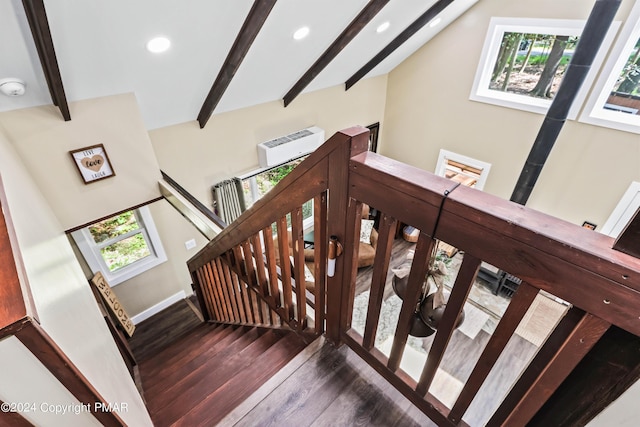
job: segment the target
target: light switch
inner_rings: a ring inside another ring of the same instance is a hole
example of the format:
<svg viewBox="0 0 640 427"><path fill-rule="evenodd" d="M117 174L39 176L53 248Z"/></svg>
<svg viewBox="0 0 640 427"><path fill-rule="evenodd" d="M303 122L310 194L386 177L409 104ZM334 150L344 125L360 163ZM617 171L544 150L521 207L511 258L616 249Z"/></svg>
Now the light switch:
<svg viewBox="0 0 640 427"><path fill-rule="evenodd" d="M196 247L196 243L195 239L192 239L185 242L185 246L187 250L190 250Z"/></svg>

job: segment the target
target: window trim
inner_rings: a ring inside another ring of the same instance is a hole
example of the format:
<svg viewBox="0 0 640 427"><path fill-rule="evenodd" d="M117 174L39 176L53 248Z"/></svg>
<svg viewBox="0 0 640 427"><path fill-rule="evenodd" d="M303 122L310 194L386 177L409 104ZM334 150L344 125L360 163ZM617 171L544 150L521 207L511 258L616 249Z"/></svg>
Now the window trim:
<svg viewBox="0 0 640 427"><path fill-rule="evenodd" d="M100 250L105 246L104 242L99 244L95 243L89 231L89 225L70 233L89 267L94 274L100 270L108 282L111 286L115 286L165 262L168 259L165 252L159 235L148 206L143 206L136 209L131 209L136 217L139 225L139 229L119 236L119 240L129 237L134 234L142 233L149 247L151 254L143 258L117 270L112 272L108 267L101 254ZM106 245L113 244L113 239Z"/></svg>
<svg viewBox="0 0 640 427"><path fill-rule="evenodd" d="M301 159L304 160L312 153L308 153L301 156L295 157L277 165L256 169L243 174L237 177L239 179L244 183L245 181L249 183L249 188L251 193L252 205L258 200L263 197L259 195L256 177L260 174L276 168L281 167L290 163ZM305 203L311 202L311 216L307 218L303 219L303 229L307 230L313 227L314 215L314 198ZM251 206L245 206L248 210ZM245 205L246 205L246 196L245 198Z"/></svg>
<svg viewBox="0 0 640 427"><path fill-rule="evenodd" d="M603 69L591 95L587 101L585 108L580 118L580 122L638 134L640 134L640 115L627 114L620 111L609 110L604 107L622 69L626 64L631 51L640 37L640 2L636 2L629 14L618 40L611 51L609 58Z"/></svg>
<svg viewBox="0 0 640 427"><path fill-rule="evenodd" d="M510 32L534 34L547 34L577 36L581 34L585 24L585 20L539 19L529 18L492 17L490 22L469 99L475 101L542 114L546 114L552 100L498 91L489 89L489 83L494 65L496 61L503 35ZM620 25L620 21L615 21L611 26L595 58L592 66L568 114L569 119L576 119L584 102L601 65Z"/></svg>
<svg viewBox="0 0 640 427"><path fill-rule="evenodd" d="M629 186L620 200L601 229L600 233L608 235L612 237L617 238L640 207L640 182L633 181Z"/></svg>
<svg viewBox="0 0 640 427"><path fill-rule="evenodd" d="M463 155L443 149L440 149L437 164L435 170L435 174L439 176L445 177L445 175L447 164L447 160L450 160L467 165L474 168L481 170L480 176L475 184L474 189L483 190L491 168L491 164L486 162L482 161Z"/></svg>

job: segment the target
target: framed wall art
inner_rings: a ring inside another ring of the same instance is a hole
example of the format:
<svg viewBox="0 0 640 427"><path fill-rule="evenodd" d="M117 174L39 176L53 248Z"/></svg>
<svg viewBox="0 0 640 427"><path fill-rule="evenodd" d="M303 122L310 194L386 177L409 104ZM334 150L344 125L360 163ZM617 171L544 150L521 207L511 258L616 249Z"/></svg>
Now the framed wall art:
<svg viewBox="0 0 640 427"><path fill-rule="evenodd" d="M88 184L103 179L114 176L115 174L103 144L92 145L94 146L85 147L77 150L69 151L85 184Z"/></svg>

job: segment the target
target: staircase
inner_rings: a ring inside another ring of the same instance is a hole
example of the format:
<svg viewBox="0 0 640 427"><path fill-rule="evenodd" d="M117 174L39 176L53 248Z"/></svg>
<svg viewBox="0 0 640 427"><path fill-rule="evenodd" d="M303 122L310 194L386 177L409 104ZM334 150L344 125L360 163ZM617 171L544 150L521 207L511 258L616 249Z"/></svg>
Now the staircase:
<svg viewBox="0 0 640 427"><path fill-rule="evenodd" d="M626 385L636 382L640 359L636 351L628 364L630 374L607 373L605 362L587 370L581 365L611 331L624 330L635 339L640 335L637 308L640 304L640 260L612 249L613 239L491 195L467 187L367 151L369 133L357 127L338 132L187 262L205 320L212 323L261 326L292 330L309 341L324 334L335 347L344 344L438 426L465 427L476 396L499 372L498 360L509 351L507 345L541 292L570 303L570 308L513 383L507 383L508 394L485 411L486 418L471 425L526 425L543 412L551 421L577 414L588 421L622 393L624 387L608 386L604 393L592 393L579 399L572 397L586 388L573 378L584 378L587 372L592 390L608 382L613 375ZM265 362L267 353L286 354L256 329L217 327L210 334L228 333L219 341L232 340L235 349L220 347L202 327L149 361L142 375L157 384L146 385L150 411L157 425L212 425L249 393L248 379L262 382L284 362ZM471 370L455 400L446 404L434 394L438 370L453 342L452 336L483 261L522 280L481 354L466 358ZM402 368L405 345L423 308L429 311L423 289L440 241L458 249L464 256L435 331L432 345L413 376ZM394 239L401 224L420 230L390 349L379 349L375 344L387 282ZM364 331L351 328L363 205L374 207L378 214L378 240L369 290ZM314 207L314 249L305 247L302 207L311 199ZM252 334L256 341L235 344L242 334ZM161 365L180 367L174 372L163 372ZM542 407L568 401L551 412ZM537 425L563 425L556 420ZM298 385L302 391L308 386L306 379ZM154 398L153 393L178 396ZM278 396L279 402L287 402L287 394ZM214 362L210 353L215 353L222 362ZM280 342L301 338L283 337Z"/></svg>
<svg viewBox="0 0 640 427"><path fill-rule="evenodd" d="M307 345L295 332L267 328L204 323L154 355L140 362L140 373L148 408L155 426L176 426L215 425L228 413L256 390Z"/></svg>

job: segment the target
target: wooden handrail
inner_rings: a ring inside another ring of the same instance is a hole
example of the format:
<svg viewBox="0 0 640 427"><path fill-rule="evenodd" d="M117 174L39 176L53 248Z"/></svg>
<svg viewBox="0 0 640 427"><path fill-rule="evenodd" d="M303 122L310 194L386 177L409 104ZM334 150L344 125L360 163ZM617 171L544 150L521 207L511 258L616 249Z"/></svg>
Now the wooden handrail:
<svg viewBox="0 0 640 427"><path fill-rule="evenodd" d="M640 306L640 260L612 249L612 238L457 183L365 150L368 132L358 127L336 134L280 183L189 261L190 271L201 283L204 302L212 318L235 319L233 309L240 310L244 291L266 305L286 325L301 332L324 333L325 315L327 338L337 344L346 343L417 406L440 425L465 426L463 418L540 290L572 304L570 310L544 343L522 377L494 413L490 425L525 425L613 324L640 337L640 322L636 308ZM456 324L483 261L520 279L521 283L454 403L447 407L430 392L434 377L452 338ZM413 379L400 368L432 253L437 241L445 241L465 254L419 379ZM395 233L399 223L416 227L420 232L389 355L385 355L374 345ZM364 335L351 328L362 208L365 203L379 211L378 243L373 269ZM316 288L311 296L302 281L304 260L300 212L303 202L316 199L314 226L317 241L313 251ZM336 236L345 250L337 260L334 277L326 276L327 237ZM312 308L316 317L311 328L307 307ZM220 277L219 268L230 271L232 277ZM291 231L287 230L286 214L291 214ZM277 223L277 238L272 235L272 225Z"/></svg>
<svg viewBox="0 0 640 427"><path fill-rule="evenodd" d="M567 301L603 318L633 334L640 335L640 320L631 315L640 302L640 259L612 250L613 241L611 237L589 230L537 211L471 188L460 186L453 191L451 181L372 153L364 153L352 159L351 195L371 205L401 221L429 233L433 238L442 240ZM395 189L399 189L391 200L384 196Z"/></svg>
<svg viewBox="0 0 640 427"><path fill-rule="evenodd" d="M189 270L194 271L209 259L215 258L230 248L236 246L248 238L258 230L262 230L298 206L311 199L328 188L328 179L329 168L328 159L329 155L340 147L349 143L353 134L368 133L367 128L357 127L342 131L337 133L321 146L284 178L268 193L256 202L214 239L188 261Z"/></svg>
<svg viewBox="0 0 640 427"><path fill-rule="evenodd" d="M422 231L415 254L420 263L414 261L392 348L388 358L370 348L370 339L348 329L343 331L343 340L360 354L372 354L365 357L379 372L393 383L404 376L399 367L410 325L412 311L418 299L423 278L425 254L430 252L430 241L441 240L453 245L466 255L418 383L405 379L399 389L426 413L443 425L464 425L462 418L538 292L543 290L572 304L575 320L556 330L557 334L546 342L528 373L527 382L518 384L492 420L498 424L525 425L612 324L640 336L640 323L636 312L640 302L640 260L611 249L613 239L525 207L467 187L455 186L448 180L372 153L363 153L350 159L349 197L358 203L366 203L378 209L387 219L414 226ZM453 331L453 326L481 260L522 279L521 284L453 406L447 408L427 391ZM386 275L386 268L376 259L374 275ZM369 311L379 310L379 301L369 299ZM351 287L342 295L353 295L353 281L345 281L344 286ZM358 228L358 223L350 223L349 227ZM367 328L373 322L368 317Z"/></svg>
<svg viewBox="0 0 640 427"><path fill-rule="evenodd" d="M165 181L181 195L192 205L208 219L216 225L221 228L225 228L227 225L223 220L210 209L209 209L201 202L163 171L161 171L162 176Z"/></svg>
<svg viewBox="0 0 640 427"><path fill-rule="evenodd" d="M341 204L346 206L346 183L344 179L350 157L365 150L367 146L368 130L360 126L337 133L300 164L273 189L225 229L188 262L201 305L205 310L206 319L224 323L246 323L257 322L271 326L283 325L314 336L324 332L326 315L326 282L332 280L326 277L326 258L329 233L344 237L344 230L327 228L328 203L332 205L332 211L339 212ZM314 199L314 250L304 250L302 212L302 204ZM313 270L313 289L307 289L306 276ZM329 323L338 325L340 305ZM333 336L339 340L339 329L336 325ZM313 319L308 315L313 311ZM328 189L331 196L327 198Z"/></svg>

